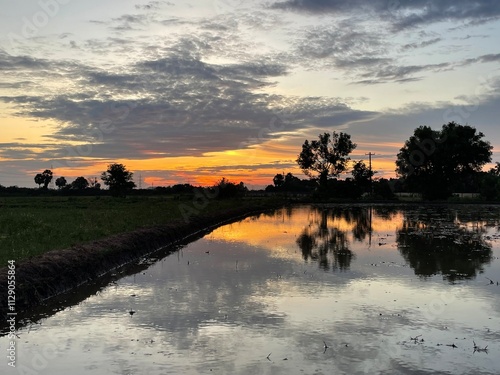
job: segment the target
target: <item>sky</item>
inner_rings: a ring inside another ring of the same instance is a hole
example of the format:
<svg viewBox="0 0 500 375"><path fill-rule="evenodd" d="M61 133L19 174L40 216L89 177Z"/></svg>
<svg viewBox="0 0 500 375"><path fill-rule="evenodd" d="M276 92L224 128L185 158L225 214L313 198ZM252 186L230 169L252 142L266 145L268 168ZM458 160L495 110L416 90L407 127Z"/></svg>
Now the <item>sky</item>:
<svg viewBox="0 0 500 375"><path fill-rule="evenodd" d="M373 153L373 167L379 177L395 177L395 156L416 128L424 124L437 130L450 121L473 126L493 145L493 162L500 161L500 1L492 0L193 0L189 1L93 0L0 0L0 185L35 187L34 175L51 168L56 178L64 175L69 182L80 176L97 179L110 163L121 162L134 173L135 182L142 187L188 183L207 186L224 177L235 182L242 181L252 189L269 185L276 173L289 173L306 178L295 162L305 139L316 139L321 132L347 132L357 147L350 157L368 162L367 153Z"/></svg>

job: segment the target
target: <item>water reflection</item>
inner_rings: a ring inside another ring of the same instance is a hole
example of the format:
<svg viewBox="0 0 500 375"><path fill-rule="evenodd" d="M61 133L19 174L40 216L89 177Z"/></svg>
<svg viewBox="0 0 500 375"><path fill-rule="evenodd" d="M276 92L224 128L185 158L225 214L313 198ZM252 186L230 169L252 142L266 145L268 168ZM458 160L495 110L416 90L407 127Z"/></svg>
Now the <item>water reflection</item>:
<svg viewBox="0 0 500 375"><path fill-rule="evenodd" d="M373 230L374 226L379 227L385 227L398 213L398 208L363 206L338 206L326 208L318 207L314 208L296 242L302 253L304 261L317 260L321 269L346 271L350 269L351 263L356 257L355 251L351 249L351 242L358 242L370 248L372 244Z"/></svg>
<svg viewBox="0 0 500 375"><path fill-rule="evenodd" d="M492 245L488 242L486 234L488 227L498 226L498 218L490 213L481 215L481 211L457 210L435 207L417 207L403 209L397 206L357 206L353 207L342 206L326 208L317 207L313 209L296 241L305 261L317 261L321 269L345 271L349 270L352 262L356 257L356 252L352 248L352 242L358 242L371 249L373 239L375 247L386 245L387 237L381 237L379 230L377 239L373 238L374 227L387 229L396 233L396 246L407 263L417 275L427 277L442 274L445 279L451 281L474 278L484 270L484 266L492 262Z"/></svg>
<svg viewBox="0 0 500 375"><path fill-rule="evenodd" d="M328 217L342 217L344 213L339 211L329 210L318 210L319 221L315 220L316 215L313 216L310 223L305 227L297 239L296 242L302 252L302 256L305 261L312 260L318 260L320 268L327 270L338 270L345 271L349 269L351 262L355 256L353 252L349 247L349 243L347 231L335 226L328 226ZM351 223L353 218L347 216L346 222ZM362 221L354 221L357 223ZM360 231L357 231L358 236Z"/></svg>
<svg viewBox="0 0 500 375"><path fill-rule="evenodd" d="M500 343L500 286L470 281L462 273L473 277L484 270L484 279L500 280L500 265L492 260L500 255L500 236L495 232L500 208L486 213L478 207L453 209L359 205L354 207L297 207L278 210L221 227L172 254L141 265L134 274L119 279L70 309L58 312L39 325L19 330L20 363L31 369L49 341L57 347L57 358L36 367L36 374L71 374L99 375L103 373L194 374L208 373L227 374L388 374L429 375L440 373L464 375L474 373L489 375L498 374ZM453 273L464 279L462 283L449 283L438 277L414 277L418 274ZM474 352L473 340L491 352ZM5 347L8 337L0 337L0 347ZM410 339L416 335L426 340L420 343ZM4 374L5 363L0 363L0 373ZM449 259L441 255L450 251Z"/></svg>
<svg viewBox="0 0 500 375"><path fill-rule="evenodd" d="M486 228L485 223L477 220L477 214L473 225L467 221L471 219L471 214L466 212L458 213L444 208L441 212L427 208L422 208L415 211L405 212L403 221L396 237L400 253L414 270L416 274L425 277L442 274L445 279L453 282L457 280L472 279L484 271L484 266L492 262L492 246L485 238Z"/></svg>

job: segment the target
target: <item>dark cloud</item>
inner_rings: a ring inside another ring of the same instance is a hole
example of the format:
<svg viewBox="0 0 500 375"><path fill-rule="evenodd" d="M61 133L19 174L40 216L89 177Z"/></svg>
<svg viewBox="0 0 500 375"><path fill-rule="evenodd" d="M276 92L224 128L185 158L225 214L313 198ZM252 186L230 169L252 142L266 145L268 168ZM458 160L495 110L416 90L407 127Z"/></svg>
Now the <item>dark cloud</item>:
<svg viewBox="0 0 500 375"><path fill-rule="evenodd" d="M342 71L354 84L374 84L394 82L400 83L420 80L423 73L430 71L434 72L452 68L453 64L449 63L418 65L398 65L399 61L394 52L400 48L391 44L385 32L374 32L360 24L348 20L340 22L336 25L321 28L317 27L307 29L297 38L293 60L298 61L302 60L311 68L320 69L331 68ZM407 44L402 47L402 51L428 46L439 42L442 38L434 38L417 43Z"/></svg>
<svg viewBox="0 0 500 375"><path fill-rule="evenodd" d="M104 70L72 63L42 61L56 74L77 77L71 90L44 95L13 95L0 97L0 101L11 104L18 116L55 121L60 126L56 132L47 136L48 141L57 140L63 146L46 148L37 154L38 158L63 158L74 151L73 157L122 158L138 159L146 157L152 153L158 156L199 156L205 153L248 147L281 136L282 132L293 132L309 126L331 127L370 118L374 113L354 110L339 100L330 98L288 97L258 93L260 89L274 84L272 79L288 74L288 66L266 58L232 64L209 64L197 58L207 46L198 39L183 40L168 49L166 58L146 59L115 70ZM9 150L20 154L13 145L4 149L4 157L8 156ZM273 126L277 116L283 121L280 127ZM88 146L67 146L71 142L79 142ZM40 76L44 73L33 70L32 74Z"/></svg>
<svg viewBox="0 0 500 375"><path fill-rule="evenodd" d="M487 63L496 62L496 63L500 62L500 54L486 54L488 55L483 55L476 58L466 59L463 63L463 65L468 65L478 63Z"/></svg>
<svg viewBox="0 0 500 375"><path fill-rule="evenodd" d="M345 21L334 26L324 27L319 27L306 30L296 43L297 47L297 53L301 56L314 59L333 58L337 60L357 59L370 56L370 57L383 55L387 53L387 43L383 35L369 31L358 24L354 26L351 22Z"/></svg>
<svg viewBox="0 0 500 375"><path fill-rule="evenodd" d="M123 15L117 18L113 18L109 25L110 29L117 31L121 31L142 30L148 22L148 16L143 14L139 15L133 15L127 14L129 15Z"/></svg>
<svg viewBox="0 0 500 375"><path fill-rule="evenodd" d="M175 4L171 2L165 1L150 1L149 3L145 4L139 4L135 5L135 8L139 10L144 10L149 11L156 10L160 9L163 5L172 6L176 5Z"/></svg>
<svg viewBox="0 0 500 375"><path fill-rule="evenodd" d="M48 68L47 61L42 59L38 59L33 57L27 56L12 56L0 49L0 71L4 72L15 71L19 72L25 70L35 70L39 71Z"/></svg>
<svg viewBox="0 0 500 375"><path fill-rule="evenodd" d="M469 22L475 24L494 20L500 18L500 2L493 0L442 0L438 1L418 0L400 0L396 1L378 0L289 0L274 3L271 8L297 11L315 14L322 13L347 14L356 13L364 13L375 14L382 19L389 21L395 30L400 30L432 23L451 20Z"/></svg>
<svg viewBox="0 0 500 375"><path fill-rule="evenodd" d="M448 63L442 63L438 64L417 65L403 66L397 66L391 65L383 66L379 66L376 71L365 73L360 76L365 79L355 83L370 84L375 84L391 82L397 82L401 83L404 82L420 80L422 78L414 75L430 72L437 72L452 69L452 65Z"/></svg>
<svg viewBox="0 0 500 375"><path fill-rule="evenodd" d="M304 11L313 13L336 12L348 12L354 9L358 9L362 6L369 6L380 9L382 1L372 0L373 1L357 0L346 1L344 0L288 0L286 1L281 1L271 5L271 8Z"/></svg>
<svg viewBox="0 0 500 375"><path fill-rule="evenodd" d="M406 51L409 50L413 50L426 47L437 43L441 41L443 39L441 38L433 38L435 39L426 40L418 42L410 43L402 46L402 50Z"/></svg>
<svg viewBox="0 0 500 375"><path fill-rule="evenodd" d="M60 35L59 33L59 38L62 39L68 38L69 37L73 35L72 33L61 33Z"/></svg>

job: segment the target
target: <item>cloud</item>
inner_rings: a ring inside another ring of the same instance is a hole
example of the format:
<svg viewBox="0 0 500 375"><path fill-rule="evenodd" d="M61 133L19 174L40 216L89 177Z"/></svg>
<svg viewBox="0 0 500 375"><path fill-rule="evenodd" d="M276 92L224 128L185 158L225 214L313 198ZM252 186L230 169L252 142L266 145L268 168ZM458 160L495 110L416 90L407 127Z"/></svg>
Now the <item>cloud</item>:
<svg viewBox="0 0 500 375"><path fill-rule="evenodd" d="M423 30L409 37L417 39L410 43L402 43L393 37L392 33L388 30L380 27L380 22L377 29L364 17L353 14L342 18L334 17L332 22L324 23L320 26L309 26L298 29L292 40L293 49L289 52L282 54L290 66L300 66L309 70L334 71L341 74L352 84L370 85L392 83L404 83L420 81L430 74L453 70L462 66L478 63L497 62L499 58L498 54L483 55L465 60L459 59L458 46L446 45L446 38L437 33ZM415 60L413 56L417 51L438 44L442 44L440 51L447 49L447 53L443 53L436 62L427 64L405 64L405 62ZM347 2L325 2L319 1L310 6L312 10L320 7L337 7L341 10L347 7ZM456 61L452 60L451 54L456 57ZM299 3L304 6L309 2Z"/></svg>
<svg viewBox="0 0 500 375"><path fill-rule="evenodd" d="M311 69L320 70L333 70L343 73L346 78L356 81L364 78L359 75L375 71L380 68L394 63L394 58L390 52L392 47L383 33L373 32L362 24L345 20L332 25L321 27L309 27L299 31L293 42L294 49L288 55L288 59L291 63Z"/></svg>
<svg viewBox="0 0 500 375"><path fill-rule="evenodd" d="M4 71L4 72L16 70L17 72L21 72L26 69L27 70L40 70L47 69L47 62L42 59L38 59L28 56L12 56L6 52L0 49L0 71Z"/></svg>
<svg viewBox="0 0 500 375"><path fill-rule="evenodd" d="M334 12L349 12L357 8L359 11L359 7L368 5L379 8L381 2L376 0L372 1L354 0L349 1L337 0L289 0L285 1L281 1L271 5L271 8L278 9L295 10L313 13Z"/></svg>
<svg viewBox="0 0 500 375"><path fill-rule="evenodd" d="M451 69L452 64L446 63L441 63L439 64L413 65L403 66L398 66L390 65L377 67L376 71L366 73L361 76L366 79L356 83L371 84L377 84L391 82L397 82L399 83L419 80L421 77L415 77L416 74L430 71L437 72Z"/></svg>
<svg viewBox="0 0 500 375"><path fill-rule="evenodd" d="M416 42L407 44L402 46L402 50L406 51L409 50L413 50L427 47L428 46L438 43L443 40L441 39L443 38L433 38L433 39L421 41L422 42Z"/></svg>
<svg viewBox="0 0 500 375"><path fill-rule="evenodd" d="M230 64L211 64L198 59L206 45L194 37L192 40L183 39L167 51L165 57L144 59L116 69L98 69L87 65L58 61L40 60L41 64L57 76L74 78L72 87L49 95L3 95L0 100L11 105L19 116L55 121L59 129L46 137L50 145L36 155L40 158L64 158L74 146L67 146L75 142L89 144L85 150L72 156L80 157L141 159L152 154L158 156L200 156L205 153L247 147L311 126L332 127L373 117L373 112L354 110L338 99L317 97L289 97L265 94L260 89L273 85L273 79L288 74L287 65L268 59L257 59ZM28 58L25 64L7 64L18 68L33 67L32 76L43 76L45 70L39 70L40 64L32 64ZM7 144L2 156L9 157L9 149L17 159L20 154L17 146ZM273 127L273 122L278 117L284 122L282 127ZM55 148L50 140L59 142L63 145ZM7 62L18 59L10 56Z"/></svg>
<svg viewBox="0 0 500 375"><path fill-rule="evenodd" d="M268 8L264 0L251 5L239 0L214 1L214 8L202 13L198 8L158 1L139 3L131 13L111 12L108 19L93 15L95 30L85 35L70 27L59 34L41 34L35 39L25 39L26 50L17 50L17 56L0 49L0 72L2 76L0 102L7 112L28 119L41 119L56 127L36 149L28 140L9 140L3 144L0 157L13 159L70 160L78 165L91 164L88 160L144 159L169 156L202 156L207 153L251 147L273 140L299 143L294 137L315 136L322 131L359 129L360 124L378 124L370 127L370 132L391 131L391 136L400 134L395 122L410 119L410 115L396 119L392 115L361 109L371 105L353 99L315 95L312 81L305 84L308 95L286 90L292 85L292 90L300 89L302 72L314 70L324 73L325 79L333 79L347 89L345 95L375 95L357 90L362 85L405 83L431 78L433 74L475 64L497 64L500 58L494 51L481 48L466 50L468 45L450 46L450 39L458 45L467 34L460 29L438 33L439 27L416 29L443 20L461 26L482 23L498 17L500 4L489 1L454 1L402 0L395 2L384 0L321 1L305 0L276 1ZM433 106L421 107L413 103L417 120L426 111L434 113ZM485 27L469 37L485 37ZM493 109L492 105L483 107L482 119ZM405 86L405 97L412 90L411 86ZM272 126L278 117L281 121L280 126ZM439 111L454 104L447 102Z"/></svg>
<svg viewBox="0 0 500 375"><path fill-rule="evenodd" d="M297 53L301 56L308 58L316 59L331 58L342 61L370 56L384 55L387 51L386 42L383 35L371 32L359 24L354 25L349 21L343 21L334 26L324 27L316 27L305 30L296 43Z"/></svg>
<svg viewBox="0 0 500 375"><path fill-rule="evenodd" d="M350 130L354 140L358 137L365 139L371 139L374 144L389 142L400 143L402 147L405 140L413 134L414 129L422 125L427 125L434 129L440 129L442 125L454 121L460 124L473 126L485 134L485 140L490 141L496 148L500 147L500 135L498 131L499 121L497 115L497 109L500 105L500 96L497 91L500 86L500 79L489 83L480 95L461 98L462 105L448 101L434 103L414 102L396 110L387 110L376 118L369 121L361 121L353 125ZM382 127L384 132L379 132Z"/></svg>
<svg viewBox="0 0 500 375"><path fill-rule="evenodd" d="M269 7L275 9L288 10L313 14L321 14L325 13L340 14L367 13L372 14L390 23L395 30L402 30L444 21L462 21L474 24L482 23L498 19L500 15L500 3L493 0L442 0L438 1L418 0L400 0L396 1L378 0L353 0L349 1L339 0L289 0L276 2Z"/></svg>
<svg viewBox="0 0 500 375"><path fill-rule="evenodd" d="M112 19L114 24L112 27L114 30L121 31L135 30L138 27L143 27L147 20L147 16L143 15L123 15L119 17Z"/></svg>
<svg viewBox="0 0 500 375"><path fill-rule="evenodd" d="M147 4L139 4L135 5L135 8L139 10L151 11L160 9L162 5L172 6L176 5L174 3L166 1L151 1Z"/></svg>
<svg viewBox="0 0 500 375"><path fill-rule="evenodd" d="M296 39L292 61L298 62L302 59L304 64L312 68L321 70L331 68L341 72L355 84L375 84L395 82L400 83L420 80L424 72L437 72L447 69L452 69L453 64L445 62L434 64L412 65L400 65L402 59L398 58L398 50L405 51L418 48L422 48L439 42L442 39L438 37L417 43L405 44L401 48L392 43L384 31L376 32L361 24L348 20L344 20L335 25L330 25L326 27L316 27L305 29Z"/></svg>
<svg viewBox="0 0 500 375"><path fill-rule="evenodd" d="M478 57L464 60L461 65L468 65L478 63L499 63L500 61L500 54L488 54L486 55L482 55Z"/></svg>

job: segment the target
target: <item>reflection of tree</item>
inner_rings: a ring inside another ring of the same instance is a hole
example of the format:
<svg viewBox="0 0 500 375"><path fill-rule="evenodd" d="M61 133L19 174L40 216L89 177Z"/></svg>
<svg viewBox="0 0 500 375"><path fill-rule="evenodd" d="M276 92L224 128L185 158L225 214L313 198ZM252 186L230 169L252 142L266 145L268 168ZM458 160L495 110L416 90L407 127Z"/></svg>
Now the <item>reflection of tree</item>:
<svg viewBox="0 0 500 375"><path fill-rule="evenodd" d="M332 228L330 231L330 237L327 246L332 251L333 255L333 269L348 270L350 267L351 262L354 257L354 253L349 249L349 245L347 237L347 233L336 228Z"/></svg>
<svg viewBox="0 0 500 375"><path fill-rule="evenodd" d="M393 220L396 215L400 212L401 212L401 207L394 205L390 206L376 206L373 208L378 218L388 221L389 221Z"/></svg>
<svg viewBox="0 0 500 375"><path fill-rule="evenodd" d="M356 240L361 242L365 240L367 235L371 233L372 230L371 225L371 208L367 209L361 208L357 208L351 211L350 223L354 223L354 226L352 230L353 236Z"/></svg>
<svg viewBox="0 0 500 375"><path fill-rule="evenodd" d="M418 275L426 277L441 273L449 281L474 278L478 273L483 273L483 266L491 262L492 258L491 244L485 243L484 232L477 227L474 231L460 225L455 219L455 215L442 211L439 216L427 209L425 213L416 217L406 214L403 223L402 228L397 230L397 241L399 250L405 259Z"/></svg>
<svg viewBox="0 0 500 375"><path fill-rule="evenodd" d="M304 260L308 261L309 259L318 261L320 267L325 270L333 269L334 270L340 270L344 271L349 269L352 260L355 256L353 252L349 249L349 242L347 236L347 231L341 229L337 227L328 228L328 217L336 218L345 217L349 210L344 210L340 211L334 210L317 210L316 213L319 214L319 221L314 214L312 220L301 233L296 242L302 252Z"/></svg>
<svg viewBox="0 0 500 375"><path fill-rule="evenodd" d="M371 219L372 207L367 207L356 206L354 207L335 207L330 210L330 217L334 220L338 220L343 219L348 224L353 226L352 231L354 239L361 242L365 240L367 235L371 233Z"/></svg>

